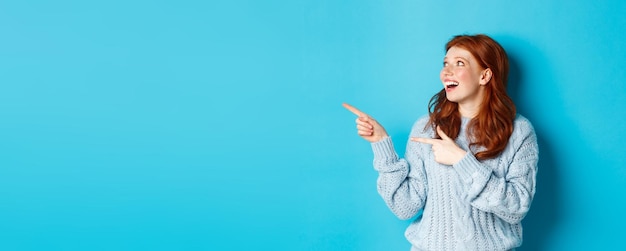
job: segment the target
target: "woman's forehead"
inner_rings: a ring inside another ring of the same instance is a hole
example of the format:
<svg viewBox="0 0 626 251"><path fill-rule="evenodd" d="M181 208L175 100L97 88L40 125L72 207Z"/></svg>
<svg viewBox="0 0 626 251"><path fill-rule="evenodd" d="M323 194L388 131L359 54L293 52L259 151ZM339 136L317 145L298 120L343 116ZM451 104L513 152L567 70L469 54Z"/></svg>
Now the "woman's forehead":
<svg viewBox="0 0 626 251"><path fill-rule="evenodd" d="M473 58L472 54L467 50L463 48L455 46L452 46L446 53L445 58L456 58L458 57L463 58L468 60L472 58Z"/></svg>

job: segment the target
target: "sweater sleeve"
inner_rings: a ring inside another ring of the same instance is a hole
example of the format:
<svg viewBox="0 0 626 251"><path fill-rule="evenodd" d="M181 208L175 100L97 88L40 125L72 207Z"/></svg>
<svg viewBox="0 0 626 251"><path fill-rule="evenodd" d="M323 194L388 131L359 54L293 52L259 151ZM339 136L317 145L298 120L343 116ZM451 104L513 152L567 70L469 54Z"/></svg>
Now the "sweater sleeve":
<svg viewBox="0 0 626 251"><path fill-rule="evenodd" d="M508 223L517 224L522 220L528 211L535 192L535 187L538 157L538 148L536 135L530 123L517 124L519 130L513 134L508 146L504 153L513 157L499 160L509 164L504 175L496 175L492 167L482 163L476 159L469 151L464 158L453 166L459 177L470 204L477 209L495 214Z"/></svg>
<svg viewBox="0 0 626 251"><path fill-rule="evenodd" d="M400 219L409 219L416 215L423 207L426 199L426 176L422 160L416 157L417 151L411 146L417 144L409 144L405 155L406 159L399 158L393 146L391 138L387 137L378 142L372 143L372 147L374 154L374 169L380 173L377 182L377 188L378 192L392 212Z"/></svg>

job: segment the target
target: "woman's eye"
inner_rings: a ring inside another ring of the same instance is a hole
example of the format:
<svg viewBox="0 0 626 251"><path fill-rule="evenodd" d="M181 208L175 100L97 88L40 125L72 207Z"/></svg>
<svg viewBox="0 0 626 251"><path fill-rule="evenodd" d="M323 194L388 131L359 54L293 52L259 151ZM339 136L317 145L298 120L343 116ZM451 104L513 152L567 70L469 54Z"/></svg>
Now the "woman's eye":
<svg viewBox="0 0 626 251"><path fill-rule="evenodd" d="M460 61L457 61L457 66L464 66L464 62Z"/></svg>
<svg viewBox="0 0 626 251"><path fill-rule="evenodd" d="M443 65L444 67L449 65L448 64L447 62L443 62Z"/></svg>

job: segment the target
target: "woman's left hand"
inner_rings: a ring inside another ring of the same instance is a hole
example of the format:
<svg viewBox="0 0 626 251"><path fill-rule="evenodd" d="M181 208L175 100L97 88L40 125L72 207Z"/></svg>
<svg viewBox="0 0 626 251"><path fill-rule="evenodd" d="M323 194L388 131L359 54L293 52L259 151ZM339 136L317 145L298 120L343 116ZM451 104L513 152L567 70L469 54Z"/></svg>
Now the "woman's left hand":
<svg viewBox="0 0 626 251"><path fill-rule="evenodd" d="M432 151L434 155L436 162L446 165L452 165L460 161L467 153L467 152L462 149L450 138L437 126L437 132L441 139L422 138L416 137L411 137L410 140L413 141L432 145Z"/></svg>

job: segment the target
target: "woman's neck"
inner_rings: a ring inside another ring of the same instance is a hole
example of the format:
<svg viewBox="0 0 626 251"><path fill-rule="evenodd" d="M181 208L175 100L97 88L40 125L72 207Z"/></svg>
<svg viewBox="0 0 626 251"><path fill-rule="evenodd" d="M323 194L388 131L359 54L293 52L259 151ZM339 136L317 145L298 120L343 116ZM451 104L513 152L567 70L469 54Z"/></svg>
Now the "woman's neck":
<svg viewBox="0 0 626 251"><path fill-rule="evenodd" d="M458 108L459 110L459 112L462 117L473 118L478 114L480 109L480 105L459 104Z"/></svg>

